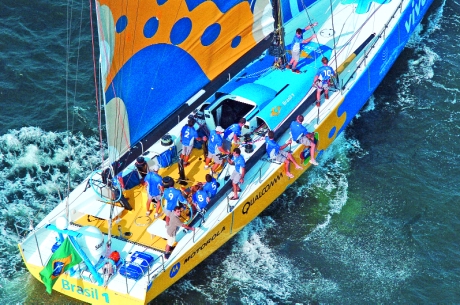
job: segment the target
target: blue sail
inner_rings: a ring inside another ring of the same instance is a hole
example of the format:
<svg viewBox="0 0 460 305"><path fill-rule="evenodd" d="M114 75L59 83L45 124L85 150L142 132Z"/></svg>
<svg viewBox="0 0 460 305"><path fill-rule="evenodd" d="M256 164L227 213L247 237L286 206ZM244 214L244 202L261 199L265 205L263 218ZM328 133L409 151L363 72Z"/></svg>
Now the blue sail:
<svg viewBox="0 0 460 305"><path fill-rule="evenodd" d="M198 93L206 85L253 48L273 31L273 21L272 6L269 0L217 0L213 1L191 0L126 1L102 0L98 5L99 39L109 151L111 160L117 159L156 127L174 111Z"/></svg>

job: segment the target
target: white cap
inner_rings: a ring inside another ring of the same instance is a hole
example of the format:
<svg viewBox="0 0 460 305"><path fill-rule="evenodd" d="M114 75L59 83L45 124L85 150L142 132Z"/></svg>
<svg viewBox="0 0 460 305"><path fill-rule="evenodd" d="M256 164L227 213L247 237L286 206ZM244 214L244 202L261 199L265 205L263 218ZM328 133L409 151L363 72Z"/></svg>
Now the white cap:
<svg viewBox="0 0 460 305"><path fill-rule="evenodd" d="M224 132L224 130L221 126L217 126L215 130L217 131L215 132Z"/></svg>
<svg viewBox="0 0 460 305"><path fill-rule="evenodd" d="M159 165L158 164L154 164L154 165L150 167L150 170L156 172L158 172L159 168Z"/></svg>

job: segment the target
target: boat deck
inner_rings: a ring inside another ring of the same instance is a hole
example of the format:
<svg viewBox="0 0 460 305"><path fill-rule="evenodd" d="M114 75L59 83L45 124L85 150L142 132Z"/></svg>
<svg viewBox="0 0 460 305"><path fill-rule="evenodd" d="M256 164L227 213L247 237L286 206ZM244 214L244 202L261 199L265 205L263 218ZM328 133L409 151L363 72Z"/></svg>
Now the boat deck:
<svg viewBox="0 0 460 305"><path fill-rule="evenodd" d="M111 235L117 238L123 239L133 243L137 243L160 251L164 251L166 244L166 239L158 224L153 224L156 222L164 222L164 214L157 219L154 218L155 208L153 202L151 205L151 212L150 216L146 216L146 210L147 194L146 189L143 185L139 185L129 190L125 190L123 194L128 200L133 209L130 211L122 208L120 203L115 204L122 210L113 220ZM194 149L189 159L190 165L184 168L188 184L184 185L176 183L174 187L184 190L194 185L198 182L205 182L205 176L211 170L204 170L203 149ZM94 226L100 229L103 234L108 234L109 229L107 220L90 214L85 214L72 222L76 225L81 226ZM178 163L176 162L169 167L158 170L161 177L170 176L175 180L178 180ZM189 219L185 211L182 216L185 219ZM158 232L157 235L148 232ZM109 202L104 204L110 206Z"/></svg>

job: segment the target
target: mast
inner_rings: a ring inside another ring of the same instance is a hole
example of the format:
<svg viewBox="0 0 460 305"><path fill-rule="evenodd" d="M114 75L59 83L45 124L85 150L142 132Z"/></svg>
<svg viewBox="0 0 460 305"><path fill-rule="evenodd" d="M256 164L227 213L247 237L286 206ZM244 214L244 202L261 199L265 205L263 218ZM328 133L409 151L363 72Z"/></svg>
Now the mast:
<svg viewBox="0 0 460 305"><path fill-rule="evenodd" d="M274 30L274 36L271 44L269 48L269 54L276 57L276 64L280 67L284 67L287 63L285 46L284 35L283 21L282 16L281 5L280 0L274 0L273 3Z"/></svg>

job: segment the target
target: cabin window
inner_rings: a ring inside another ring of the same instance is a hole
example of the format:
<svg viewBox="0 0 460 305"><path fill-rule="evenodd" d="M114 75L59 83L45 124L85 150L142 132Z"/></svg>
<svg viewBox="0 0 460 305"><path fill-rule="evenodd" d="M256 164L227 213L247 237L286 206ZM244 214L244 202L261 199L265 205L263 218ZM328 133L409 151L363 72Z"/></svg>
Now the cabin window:
<svg viewBox="0 0 460 305"><path fill-rule="evenodd" d="M231 125L238 122L241 117L245 117L248 114L253 110L255 106L250 104L244 103L230 99L226 99L221 102L219 106L213 109L211 112L213 116L216 123L216 126L220 126L225 129Z"/></svg>

